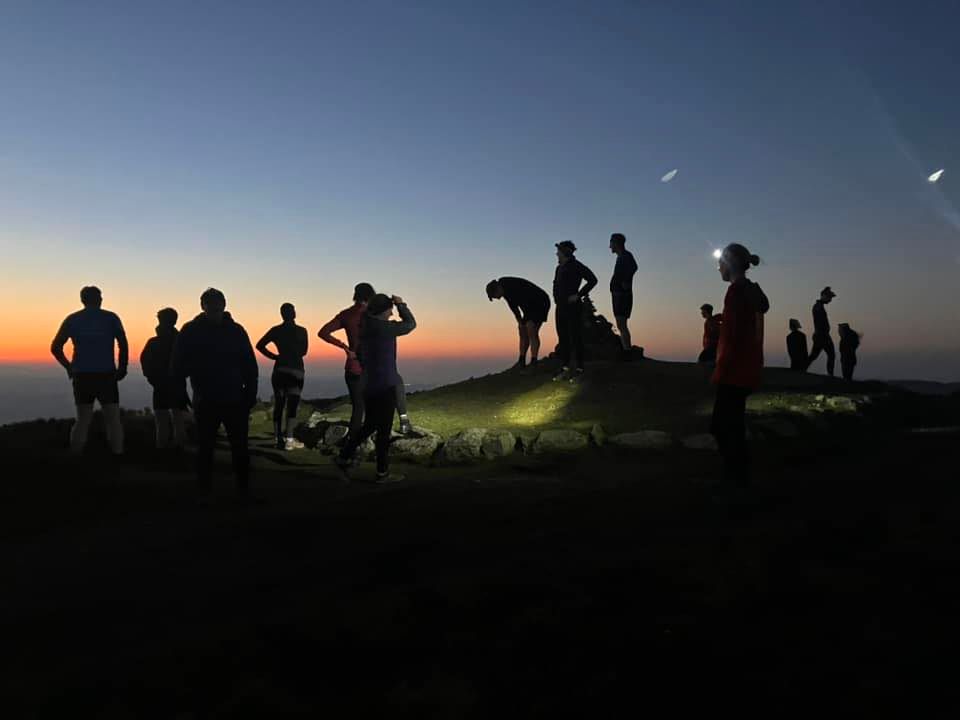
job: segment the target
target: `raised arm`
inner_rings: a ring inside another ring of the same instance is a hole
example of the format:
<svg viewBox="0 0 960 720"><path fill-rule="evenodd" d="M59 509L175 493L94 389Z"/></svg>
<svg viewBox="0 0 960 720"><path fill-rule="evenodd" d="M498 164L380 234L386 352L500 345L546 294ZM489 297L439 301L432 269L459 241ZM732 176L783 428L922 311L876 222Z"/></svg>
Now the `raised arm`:
<svg viewBox="0 0 960 720"><path fill-rule="evenodd" d="M270 360L277 361L279 357L277 354L269 350L267 346L269 343L273 341L272 332L272 328L260 339L256 345L256 349L262 354Z"/></svg>
<svg viewBox="0 0 960 720"><path fill-rule="evenodd" d="M395 298L395 305L400 317L400 321L392 321L387 324L394 336L400 336L408 334L416 328L416 321L408 306L399 298Z"/></svg>
<svg viewBox="0 0 960 720"><path fill-rule="evenodd" d="M72 377L72 366L70 362L66 357L64 350L65 345L69 338L68 319L65 319L62 323L51 343L51 353L57 361L66 371L68 376Z"/></svg>

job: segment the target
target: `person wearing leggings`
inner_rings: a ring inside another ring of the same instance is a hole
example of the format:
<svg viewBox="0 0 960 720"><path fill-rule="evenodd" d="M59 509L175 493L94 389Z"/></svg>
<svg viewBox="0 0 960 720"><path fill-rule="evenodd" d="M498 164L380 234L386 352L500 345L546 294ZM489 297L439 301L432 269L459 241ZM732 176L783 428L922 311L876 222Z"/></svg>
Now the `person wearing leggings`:
<svg viewBox="0 0 960 720"><path fill-rule="evenodd" d="M376 433L376 477L378 483L402 481L403 476L389 472L389 447L393 415L397 405L397 386L401 381L397 372L397 338L413 331L417 325L413 314L400 297L377 294L369 300L360 338L358 357L363 367L365 419L360 431L349 435L339 454L335 459L336 464L345 472L354 465L354 456L358 447L372 435ZM400 317L399 321L390 320L395 306Z"/></svg>
<svg viewBox="0 0 960 720"><path fill-rule="evenodd" d="M294 430L296 426L296 417L305 377L303 359L308 349L308 337L306 329L295 323L296 313L294 305L285 302L279 309L283 322L271 328L256 344L256 349L262 354L275 362L271 380L274 398L274 409L273 416L277 449L288 450L301 449L305 446L294 438ZM272 342L277 352L271 351L268 347Z"/></svg>

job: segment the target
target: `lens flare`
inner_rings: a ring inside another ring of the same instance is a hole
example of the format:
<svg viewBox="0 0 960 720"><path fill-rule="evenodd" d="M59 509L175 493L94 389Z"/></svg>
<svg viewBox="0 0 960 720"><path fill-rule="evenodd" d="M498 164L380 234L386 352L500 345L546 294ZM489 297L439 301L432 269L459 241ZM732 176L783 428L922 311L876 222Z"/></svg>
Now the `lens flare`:
<svg viewBox="0 0 960 720"><path fill-rule="evenodd" d="M719 259L721 258L722 254L722 250L720 249L715 249L712 254L714 259L720 260Z"/></svg>
<svg viewBox="0 0 960 720"><path fill-rule="evenodd" d="M939 181L945 171L944 169L940 169L928 176L927 181L930 183L935 183Z"/></svg>

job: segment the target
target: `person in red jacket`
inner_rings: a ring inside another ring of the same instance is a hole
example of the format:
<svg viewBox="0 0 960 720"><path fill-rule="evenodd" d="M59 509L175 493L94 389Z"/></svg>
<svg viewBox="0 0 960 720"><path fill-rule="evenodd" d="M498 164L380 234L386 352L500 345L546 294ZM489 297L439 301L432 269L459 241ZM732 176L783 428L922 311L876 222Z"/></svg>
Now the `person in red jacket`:
<svg viewBox="0 0 960 720"><path fill-rule="evenodd" d="M749 483L749 457L746 442L745 407L748 395L760 385L763 362L764 315L769 309L769 301L759 286L746 278L747 269L760 263L760 259L740 244L731 244L722 251L718 266L722 279L730 284L725 296L715 370L712 379L717 388L711 428L724 462L724 484L746 487Z"/></svg>

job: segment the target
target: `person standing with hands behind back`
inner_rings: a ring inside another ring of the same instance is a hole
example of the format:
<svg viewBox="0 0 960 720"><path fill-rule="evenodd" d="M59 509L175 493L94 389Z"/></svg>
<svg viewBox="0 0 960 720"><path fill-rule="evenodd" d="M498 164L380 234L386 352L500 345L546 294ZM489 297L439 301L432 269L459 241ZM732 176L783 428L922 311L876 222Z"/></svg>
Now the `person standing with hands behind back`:
<svg viewBox="0 0 960 720"><path fill-rule="evenodd" d="M583 306L582 301L597 284L597 278L591 270L575 258L576 246L572 241L563 241L556 244L556 254L558 262L553 283L553 294L556 307L555 316L561 367L553 377L554 381L569 380L572 384L580 381L584 371ZM571 354L576 356L576 369L571 371Z"/></svg>
<svg viewBox="0 0 960 720"><path fill-rule="evenodd" d="M717 265L722 279L730 284L725 297L715 371L712 379L717 388L711 427L724 463L724 484L728 489L748 487L749 483L749 457L746 442L745 407L748 395L760 385L763 361L764 314L769 310L769 301L759 286L746 278L748 267L759 265L759 259L740 244L730 244L723 251Z"/></svg>

